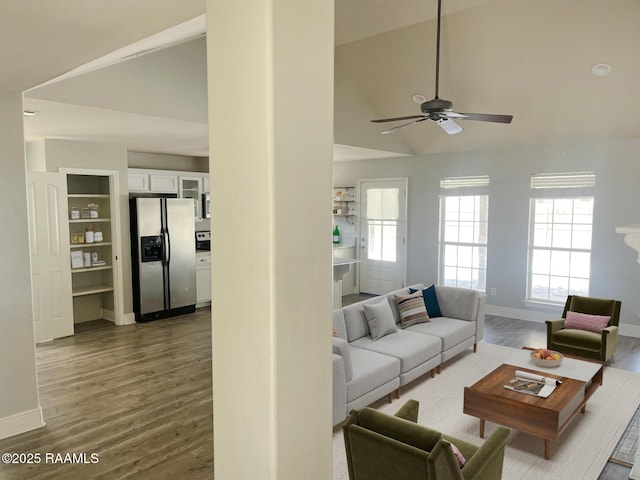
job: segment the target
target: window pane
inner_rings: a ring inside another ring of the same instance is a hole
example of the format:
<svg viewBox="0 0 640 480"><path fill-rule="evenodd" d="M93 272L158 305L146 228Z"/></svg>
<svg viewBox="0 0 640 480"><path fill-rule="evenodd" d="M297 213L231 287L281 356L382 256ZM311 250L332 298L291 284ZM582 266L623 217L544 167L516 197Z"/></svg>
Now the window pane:
<svg viewBox="0 0 640 480"><path fill-rule="evenodd" d="M548 300L549 296L549 276L543 275L535 275L535 274L531 276L531 297L534 299L544 300Z"/></svg>
<svg viewBox="0 0 640 480"><path fill-rule="evenodd" d="M533 246L540 247L550 247L552 238L552 224L536 224L534 227L534 233Z"/></svg>
<svg viewBox="0 0 640 480"><path fill-rule="evenodd" d="M550 272L551 275L562 276L568 276L570 272L569 273L570 259L570 252L566 251L551 251Z"/></svg>
<svg viewBox="0 0 640 480"><path fill-rule="evenodd" d="M569 281L568 277L550 276L549 279L549 300L555 301L559 303L565 303L568 293L568 285Z"/></svg>
<svg viewBox="0 0 640 480"><path fill-rule="evenodd" d="M486 269L487 261L487 247L473 247L473 256L474 260L473 262L475 268Z"/></svg>
<svg viewBox="0 0 640 480"><path fill-rule="evenodd" d="M368 241L367 258L374 260L382 260L382 227L381 222L376 222L368 221Z"/></svg>
<svg viewBox="0 0 640 480"><path fill-rule="evenodd" d="M469 268L458 268L457 275L458 275L457 282L458 287L468 288L472 288L472 270Z"/></svg>
<svg viewBox="0 0 640 480"><path fill-rule="evenodd" d="M444 229L444 242L458 242L458 223L446 222Z"/></svg>
<svg viewBox="0 0 640 480"><path fill-rule="evenodd" d="M398 220L399 202L399 189L395 188L386 188L382 190L382 218L389 220Z"/></svg>
<svg viewBox="0 0 640 480"><path fill-rule="evenodd" d="M571 278L570 281L569 294L573 295L588 296L589 280L587 279L579 279Z"/></svg>
<svg viewBox="0 0 640 480"><path fill-rule="evenodd" d="M573 199L554 199L554 223L565 223L569 224L572 222L573 210Z"/></svg>
<svg viewBox="0 0 640 480"><path fill-rule="evenodd" d="M383 226L382 251L382 261L396 262L396 250L397 229L396 222L383 222Z"/></svg>
<svg viewBox="0 0 640 480"><path fill-rule="evenodd" d="M534 249L532 256L531 267L531 272L535 274L542 274L546 275L550 274L551 251L547 250Z"/></svg>
<svg viewBox="0 0 640 480"><path fill-rule="evenodd" d="M445 285L450 286L456 286L456 282L457 274L456 276L457 268L455 267L445 267L444 270L444 278L443 280Z"/></svg>
<svg viewBox="0 0 640 480"><path fill-rule="evenodd" d="M444 265L449 266L453 266L457 265L457 252L458 248L457 245L445 245L444 254Z"/></svg>
<svg viewBox="0 0 640 480"><path fill-rule="evenodd" d="M591 247L592 227L589 223L589 225L574 225L572 235L572 248L589 250Z"/></svg>
<svg viewBox="0 0 640 480"><path fill-rule="evenodd" d="M380 219L382 216L382 197L380 189L367 189L366 208L366 212L367 218L372 219Z"/></svg>
<svg viewBox="0 0 640 480"><path fill-rule="evenodd" d="M473 233L474 226L472 222L461 222L459 225L459 241L463 243L473 243L474 238Z"/></svg>
<svg viewBox="0 0 640 480"><path fill-rule="evenodd" d="M447 221L453 221L457 222L459 219L459 197L444 197L445 207L445 217Z"/></svg>
<svg viewBox="0 0 640 480"><path fill-rule="evenodd" d="M588 279L590 274L590 253L586 252L571 252L570 277L577 277L583 279Z"/></svg>
<svg viewBox="0 0 640 480"><path fill-rule="evenodd" d="M553 200L549 199L536 199L535 204L535 223L551 223L553 220Z"/></svg>
<svg viewBox="0 0 640 480"><path fill-rule="evenodd" d="M552 247L557 248L571 248L571 224L554 224L553 228L552 241Z"/></svg>
<svg viewBox="0 0 640 480"><path fill-rule="evenodd" d="M461 267L471 268L473 264L472 261L472 254L473 250L472 247L466 246L458 246L458 266Z"/></svg>

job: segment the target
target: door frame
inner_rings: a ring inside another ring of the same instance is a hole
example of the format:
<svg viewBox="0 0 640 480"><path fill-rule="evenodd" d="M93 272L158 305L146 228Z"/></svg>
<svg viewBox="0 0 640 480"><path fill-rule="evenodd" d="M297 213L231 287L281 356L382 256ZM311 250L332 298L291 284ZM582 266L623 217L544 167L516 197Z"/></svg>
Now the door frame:
<svg viewBox="0 0 640 480"><path fill-rule="evenodd" d="M361 197L362 185L366 183L381 182L404 182L404 199L402 199L405 213L405 220L402 235L403 240L402 245L404 261L402 267L402 285L404 288L407 284L407 234L409 217L408 204L408 177L381 177L379 178L365 178L356 180L356 191L358 219L356 229L356 258L362 260L361 250L360 245L362 240L361 236L362 214L363 216ZM356 292L360 294L360 281L361 269L358 264L356 279Z"/></svg>

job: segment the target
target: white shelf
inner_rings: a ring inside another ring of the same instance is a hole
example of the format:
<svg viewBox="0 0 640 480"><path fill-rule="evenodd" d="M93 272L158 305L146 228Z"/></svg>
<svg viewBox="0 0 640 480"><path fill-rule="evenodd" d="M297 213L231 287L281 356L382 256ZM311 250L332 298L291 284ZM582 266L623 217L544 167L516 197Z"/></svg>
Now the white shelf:
<svg viewBox="0 0 640 480"><path fill-rule="evenodd" d="M69 219L69 223L71 224L78 223L91 223L110 222L111 220L112 219L103 217L101 218L93 218L73 219Z"/></svg>
<svg viewBox="0 0 640 480"><path fill-rule="evenodd" d="M87 247L91 247L108 246L112 245L112 242L98 242L88 243L84 242L86 243L71 244L70 247L72 249L82 248Z"/></svg>
<svg viewBox="0 0 640 480"><path fill-rule="evenodd" d="M71 271L73 275L73 273L77 273L94 271L107 270L112 269L112 265L104 265L102 266L88 267L72 269Z"/></svg>
<svg viewBox="0 0 640 480"><path fill-rule="evenodd" d="M107 285L91 285L93 286L83 287L77 288L73 290L72 295L74 297L89 295L113 291L113 286Z"/></svg>
<svg viewBox="0 0 640 480"><path fill-rule="evenodd" d="M107 194L68 194L68 198L102 198L107 199L111 197Z"/></svg>

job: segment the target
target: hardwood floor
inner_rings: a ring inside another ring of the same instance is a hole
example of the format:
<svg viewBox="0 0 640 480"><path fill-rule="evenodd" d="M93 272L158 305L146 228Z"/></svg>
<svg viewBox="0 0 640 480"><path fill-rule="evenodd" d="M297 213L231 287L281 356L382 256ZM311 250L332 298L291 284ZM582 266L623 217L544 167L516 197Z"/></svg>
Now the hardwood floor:
<svg viewBox="0 0 640 480"><path fill-rule="evenodd" d="M0 465L0 479L156 479L167 478L212 479L213 472L211 334L209 309L204 309L192 314L150 323L116 327L109 322L90 322L79 327L75 336L38 345L37 354L40 399L47 425L43 428L0 441L0 452L41 453L42 463L35 465ZM45 464L46 452L59 453L97 453L100 461L95 464Z"/></svg>
<svg viewBox="0 0 640 480"><path fill-rule="evenodd" d="M0 480L169 479L212 479L213 475L211 333L209 309L200 309L196 313L149 323L117 327L109 322L91 322L77 326L75 336L38 345L37 354L40 399L47 425L40 429L0 441L0 452L41 453L41 464L21 465L0 464ZM486 316L485 341L519 348L523 345L543 345L547 342L544 324ZM640 372L640 339L621 336L614 367ZM100 462L93 464L46 464L44 456L47 452L57 454L75 453L98 454ZM627 478L629 470L610 463L600 479Z"/></svg>

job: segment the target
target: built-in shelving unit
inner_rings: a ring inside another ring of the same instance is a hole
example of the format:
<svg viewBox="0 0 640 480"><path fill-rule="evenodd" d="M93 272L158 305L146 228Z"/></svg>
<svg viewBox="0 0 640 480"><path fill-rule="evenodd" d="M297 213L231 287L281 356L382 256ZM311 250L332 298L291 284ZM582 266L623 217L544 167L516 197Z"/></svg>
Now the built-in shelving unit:
<svg viewBox="0 0 640 480"><path fill-rule="evenodd" d="M111 212L113 200L110 189L110 176L72 174L68 174L67 178L69 218L70 248L72 259L71 271L72 275L72 296L74 300L74 323L100 318L113 317L114 305L114 285L112 229Z"/></svg>
<svg viewBox="0 0 640 480"><path fill-rule="evenodd" d="M356 214L356 189L352 186L348 186L344 187L333 187L333 217L347 217L347 220L350 224Z"/></svg>

